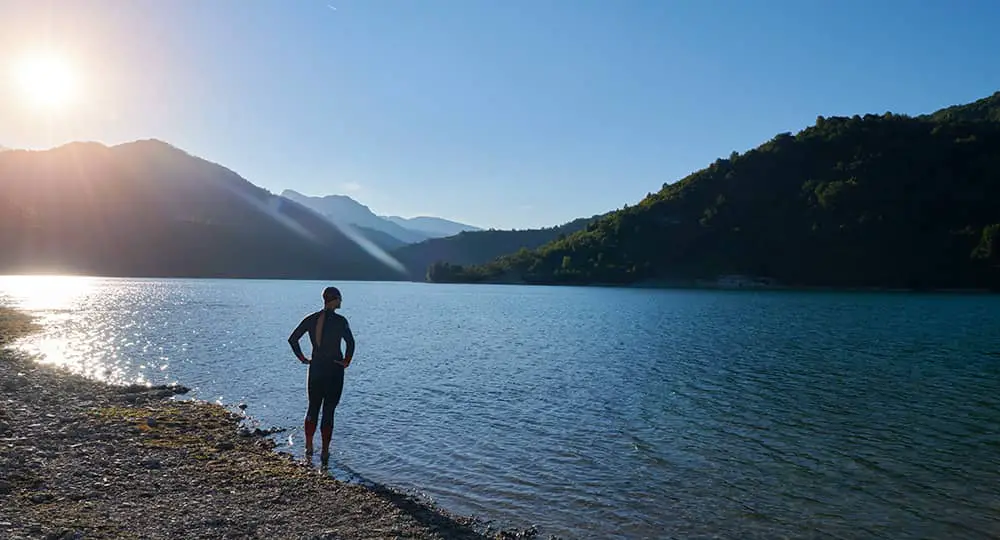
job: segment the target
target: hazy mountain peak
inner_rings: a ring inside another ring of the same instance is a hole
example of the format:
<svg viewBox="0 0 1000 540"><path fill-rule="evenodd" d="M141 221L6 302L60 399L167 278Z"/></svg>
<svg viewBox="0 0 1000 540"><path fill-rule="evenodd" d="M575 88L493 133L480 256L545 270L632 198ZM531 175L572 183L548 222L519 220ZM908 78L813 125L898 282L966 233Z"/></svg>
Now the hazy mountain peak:
<svg viewBox="0 0 1000 540"><path fill-rule="evenodd" d="M385 216L383 218L407 228L421 232L432 238L452 236L462 232L483 230L478 227L442 218L431 216L418 216L410 218L405 218L397 216Z"/></svg>
<svg viewBox="0 0 1000 540"><path fill-rule="evenodd" d="M291 189L286 189L279 195L293 200L297 199L315 200L324 201L330 204L342 204L354 206L364 209L371 213L370 207L346 195L334 194L319 196L312 196L306 195Z"/></svg>
<svg viewBox="0 0 1000 540"><path fill-rule="evenodd" d="M96 151L105 152L109 150L109 146L97 141L72 141L52 148L51 151L57 152L60 151ZM38 150L41 152L45 152L47 150Z"/></svg>
<svg viewBox="0 0 1000 540"><path fill-rule="evenodd" d="M376 215L369 208L350 197L345 195L307 196L293 190L287 189L281 192L281 196L307 207L337 224L348 224L385 233L406 244L427 240L428 236L401 226Z"/></svg>
<svg viewBox="0 0 1000 540"><path fill-rule="evenodd" d="M118 153L132 153L144 156L155 156L167 158L189 159L205 163L221 166L187 152L171 144L155 138L138 140L120 144L111 147L111 150Z"/></svg>
<svg viewBox="0 0 1000 540"><path fill-rule="evenodd" d="M410 218L404 218L397 216L378 216L367 206L346 195L306 196L294 190L286 189L280 195L284 197L304 205L336 222L346 223L386 233L406 243L416 243L427 239L451 236L467 231L477 231L481 228L433 216L421 216Z"/></svg>

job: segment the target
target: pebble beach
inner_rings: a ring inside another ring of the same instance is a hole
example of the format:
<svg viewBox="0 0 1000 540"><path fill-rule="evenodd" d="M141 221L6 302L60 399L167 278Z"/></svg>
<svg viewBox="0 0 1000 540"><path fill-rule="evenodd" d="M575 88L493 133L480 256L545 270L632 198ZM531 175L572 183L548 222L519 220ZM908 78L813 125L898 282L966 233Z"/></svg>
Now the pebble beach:
<svg viewBox="0 0 1000 540"><path fill-rule="evenodd" d="M428 502L381 485L366 485L338 480L315 465L278 451L267 432L247 427L243 416L218 404L176 398L188 390L181 386L115 386L66 373L6 347L14 340L33 331L34 322L23 313L0 307L0 472L0 537L61 539L98 538L311 538L515 539L537 537L537 531L496 528L475 518L452 515Z"/></svg>

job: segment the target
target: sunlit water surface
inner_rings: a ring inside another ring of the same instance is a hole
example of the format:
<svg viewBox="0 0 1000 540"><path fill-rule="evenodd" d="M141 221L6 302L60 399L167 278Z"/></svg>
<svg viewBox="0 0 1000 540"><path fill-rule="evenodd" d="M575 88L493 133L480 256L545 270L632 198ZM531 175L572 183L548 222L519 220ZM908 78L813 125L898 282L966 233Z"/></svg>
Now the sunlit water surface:
<svg viewBox="0 0 1000 540"><path fill-rule="evenodd" d="M345 293L344 309L359 342L356 362L349 370L335 430L334 464L367 479L424 494L450 510L520 526L538 524L544 534L594 538L871 538L1000 538L1000 299L990 296L677 291L337 282ZM193 388L193 397L233 406L241 402L265 425L288 428L279 438L286 450L300 455L306 369L293 358L285 339L301 318L318 307L322 282L9 277L0 279L0 300L38 314L45 329L18 345L70 370L112 382L180 383Z"/></svg>

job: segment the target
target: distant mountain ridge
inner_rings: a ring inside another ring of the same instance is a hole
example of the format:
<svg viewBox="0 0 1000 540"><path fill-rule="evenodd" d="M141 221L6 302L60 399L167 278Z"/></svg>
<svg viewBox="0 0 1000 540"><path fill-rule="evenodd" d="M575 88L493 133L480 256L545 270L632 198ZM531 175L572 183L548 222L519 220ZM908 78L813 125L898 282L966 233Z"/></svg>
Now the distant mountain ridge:
<svg viewBox="0 0 1000 540"><path fill-rule="evenodd" d="M397 217L388 217L376 215L370 208L346 195L308 196L287 188L280 195L312 209L321 215L341 226L353 225L367 231L378 231L381 235L371 235L375 242L385 246L391 243L383 235L389 235L402 244L413 244L432 238L450 236L466 230L480 230L473 226L435 217L420 217L408 219Z"/></svg>
<svg viewBox="0 0 1000 540"><path fill-rule="evenodd" d="M405 228L419 232L431 238L441 238L455 235L464 232L481 231L481 228L437 217L425 216L419 216L411 218L405 218L397 216L381 216L384 218Z"/></svg>
<svg viewBox="0 0 1000 540"><path fill-rule="evenodd" d="M428 239L427 235L408 229L379 217L366 206L345 195L307 196L291 189L287 189L281 192L281 196L313 210L329 220L342 226L351 225L384 233L406 244L418 242Z"/></svg>
<svg viewBox="0 0 1000 540"><path fill-rule="evenodd" d="M233 277L315 279L398 279L402 266L364 247L308 208L256 186L225 167L191 155L160 140L143 140L111 147L82 141L43 151L12 150L0 153L0 273L14 274L43 272L136 277Z"/></svg>

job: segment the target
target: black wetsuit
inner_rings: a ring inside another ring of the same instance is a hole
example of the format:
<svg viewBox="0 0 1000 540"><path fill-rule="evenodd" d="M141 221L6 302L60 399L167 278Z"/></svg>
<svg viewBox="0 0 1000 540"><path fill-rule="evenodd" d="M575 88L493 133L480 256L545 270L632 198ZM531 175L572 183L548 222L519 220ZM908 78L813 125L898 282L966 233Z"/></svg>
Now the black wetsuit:
<svg viewBox="0 0 1000 540"><path fill-rule="evenodd" d="M326 310L322 338L318 347L316 330L319 317L325 311L321 311L308 315L290 335L288 341L297 358L304 357L298 340L308 332L312 346L312 357L308 373L307 391L308 395L308 408L306 420L316 423L322 406L321 428L332 428L335 409L341 397L344 379L344 371L343 362L345 357L353 358L355 342L347 319L331 310ZM346 351L342 352L341 347L342 339L346 344Z"/></svg>

